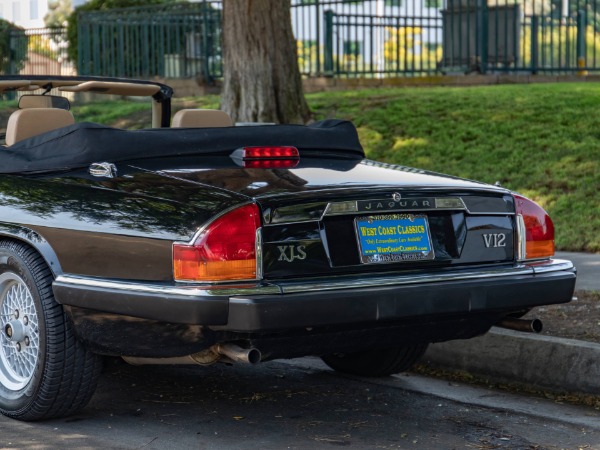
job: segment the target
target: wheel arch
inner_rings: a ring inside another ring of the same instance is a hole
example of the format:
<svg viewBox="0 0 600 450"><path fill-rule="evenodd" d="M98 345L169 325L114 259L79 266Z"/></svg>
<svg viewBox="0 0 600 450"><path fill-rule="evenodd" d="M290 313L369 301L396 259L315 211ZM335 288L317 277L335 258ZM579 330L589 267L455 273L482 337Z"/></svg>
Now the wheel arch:
<svg viewBox="0 0 600 450"><path fill-rule="evenodd" d="M59 275L63 273L59 260L54 250L46 239L36 231L26 227L18 225L6 224L0 224L0 239L11 239L27 245L37 251L43 258L55 278Z"/></svg>
<svg viewBox="0 0 600 450"><path fill-rule="evenodd" d="M81 410L89 401L94 392L101 369L101 358L92 352L78 339L71 322L54 296L52 286L54 275L52 268L60 270L56 256L47 241L36 232L25 227L0 224L0 238L2 245L3 284L0 298L1 320L0 328L7 331L2 337L0 361L0 413L19 420L32 421L67 416Z"/></svg>

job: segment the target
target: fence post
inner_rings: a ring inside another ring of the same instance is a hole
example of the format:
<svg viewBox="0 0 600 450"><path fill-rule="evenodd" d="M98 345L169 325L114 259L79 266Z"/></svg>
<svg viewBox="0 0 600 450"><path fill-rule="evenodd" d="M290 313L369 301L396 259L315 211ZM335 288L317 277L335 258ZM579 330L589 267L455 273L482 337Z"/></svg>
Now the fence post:
<svg viewBox="0 0 600 450"><path fill-rule="evenodd" d="M333 76L333 20L334 12L330 10L326 10L324 15L325 17L325 34L324 65L324 72L325 76Z"/></svg>
<svg viewBox="0 0 600 450"><path fill-rule="evenodd" d="M16 44L15 43L16 39L14 37L14 30L10 30L8 33L8 50L9 54L8 57L9 61L8 74L12 75L16 74L16 68L15 59L17 52L15 48Z"/></svg>
<svg viewBox="0 0 600 450"><path fill-rule="evenodd" d="M321 37L321 9L320 0L315 0L315 9L316 29L316 49L315 47L316 55L316 72L317 76L321 76L321 57L320 53Z"/></svg>
<svg viewBox="0 0 600 450"><path fill-rule="evenodd" d="M579 10L577 17L577 59L578 75L583 76L587 75L587 71L585 70L586 64L586 16L584 10Z"/></svg>
<svg viewBox="0 0 600 450"><path fill-rule="evenodd" d="M530 63L531 67L531 74L537 74L538 58L538 44L539 22L539 16L533 15L531 18L531 34L530 51L531 59Z"/></svg>
<svg viewBox="0 0 600 450"><path fill-rule="evenodd" d="M88 34L84 32L83 27L83 22L84 20L81 13L78 14L77 27L78 27L77 32L78 39L77 44L77 61L75 62L76 66L77 73L80 75L89 75L89 73L86 66L84 69L84 39L88 39Z"/></svg>
<svg viewBox="0 0 600 450"><path fill-rule="evenodd" d="M480 73L485 74L487 69L488 61L488 48L489 26L488 21L487 0L479 0L478 11L478 43L480 47L479 49L480 67Z"/></svg>
<svg viewBox="0 0 600 450"><path fill-rule="evenodd" d="M212 74L210 73L209 62L209 56L210 52L209 45L209 35L208 31L209 21L209 11L210 5L207 4L205 0L204 0L202 6L203 33L202 34L202 53L201 57L202 69L202 77L205 83L212 84L213 80Z"/></svg>

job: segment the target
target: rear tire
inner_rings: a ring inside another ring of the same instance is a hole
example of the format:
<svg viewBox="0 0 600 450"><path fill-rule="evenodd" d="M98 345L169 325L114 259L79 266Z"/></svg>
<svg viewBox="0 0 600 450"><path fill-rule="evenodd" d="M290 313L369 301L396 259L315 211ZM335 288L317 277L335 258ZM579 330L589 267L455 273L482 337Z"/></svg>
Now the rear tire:
<svg viewBox="0 0 600 450"><path fill-rule="evenodd" d="M101 358L88 350L76 338L71 324L64 312L62 306L55 301L52 290L53 276L42 257L32 248L13 241L0 241L0 412L9 417L29 421L66 416L74 413L87 404L95 390L101 367Z"/></svg>
<svg viewBox="0 0 600 450"><path fill-rule="evenodd" d="M328 366L337 371L344 373L355 375L371 377L381 377L403 372L411 368L424 354L429 344L418 344L414 345L409 345L393 348L376 349L362 352L352 353L337 353L321 357Z"/></svg>

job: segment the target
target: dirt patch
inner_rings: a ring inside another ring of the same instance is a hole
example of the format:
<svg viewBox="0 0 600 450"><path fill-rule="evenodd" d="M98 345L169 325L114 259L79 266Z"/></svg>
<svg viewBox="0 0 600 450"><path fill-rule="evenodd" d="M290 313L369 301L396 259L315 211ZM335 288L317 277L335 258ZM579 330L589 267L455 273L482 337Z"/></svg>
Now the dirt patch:
<svg viewBox="0 0 600 450"><path fill-rule="evenodd" d="M525 318L539 318L543 323L544 327L541 334L550 336L574 339L585 341L600 343L600 292L584 291L576 291L575 296L577 299L565 304L540 307L536 308L525 316Z"/></svg>

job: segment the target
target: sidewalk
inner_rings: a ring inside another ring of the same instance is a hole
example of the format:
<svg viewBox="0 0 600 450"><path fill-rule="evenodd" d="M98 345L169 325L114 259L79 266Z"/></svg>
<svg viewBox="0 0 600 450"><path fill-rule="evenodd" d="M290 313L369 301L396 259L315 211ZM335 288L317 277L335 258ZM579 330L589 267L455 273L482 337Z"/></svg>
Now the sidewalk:
<svg viewBox="0 0 600 450"><path fill-rule="evenodd" d="M572 261L577 269L577 275L576 290L581 290L600 291L600 254L579 253L571 252L557 252L555 257L558 259L564 259Z"/></svg>
<svg viewBox="0 0 600 450"><path fill-rule="evenodd" d="M600 395L600 344L569 339L543 336L494 328L489 333L478 338L432 344L422 360L433 365L489 376L510 381L516 381L551 389ZM558 252L555 258L572 260L577 269L576 290L600 290L600 255L568 252Z"/></svg>

